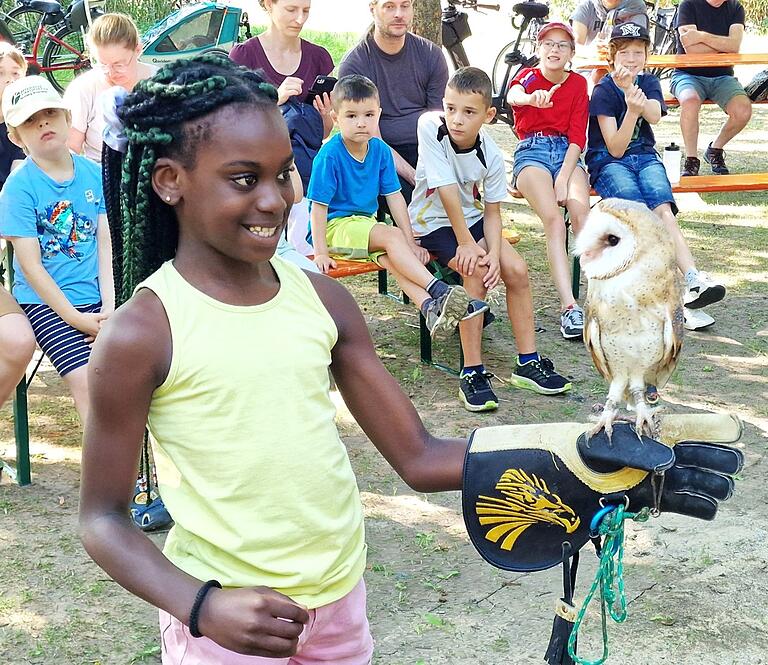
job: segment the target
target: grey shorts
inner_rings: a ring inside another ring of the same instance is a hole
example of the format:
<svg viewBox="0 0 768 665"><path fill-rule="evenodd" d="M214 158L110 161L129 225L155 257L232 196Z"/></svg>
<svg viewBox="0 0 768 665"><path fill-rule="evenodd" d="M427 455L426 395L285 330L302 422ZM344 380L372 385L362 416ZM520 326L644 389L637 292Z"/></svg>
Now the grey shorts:
<svg viewBox="0 0 768 665"><path fill-rule="evenodd" d="M679 99L681 93L687 89L693 89L702 101L710 100L725 110L727 105L735 96L747 94L742 86L734 76L707 77L692 75L685 72L675 71L672 76L670 87L672 94Z"/></svg>

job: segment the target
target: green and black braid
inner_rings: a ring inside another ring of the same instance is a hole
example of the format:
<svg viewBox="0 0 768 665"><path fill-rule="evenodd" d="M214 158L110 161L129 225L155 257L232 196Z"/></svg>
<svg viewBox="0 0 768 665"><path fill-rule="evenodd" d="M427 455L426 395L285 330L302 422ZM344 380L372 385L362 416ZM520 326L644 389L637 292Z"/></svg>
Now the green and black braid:
<svg viewBox="0 0 768 665"><path fill-rule="evenodd" d="M175 61L164 66L150 79L139 81L117 111L128 140L127 153L121 154L105 144L103 155L104 192L113 247L116 298L119 305L130 297L136 285L175 255L178 238L178 226L174 209L161 200L152 188L151 177L157 159L164 156L176 158L187 168L193 168L198 145L209 137L209 125L203 117L227 105L241 103L275 107L278 93L260 74L237 65L223 55L207 54L195 58Z"/></svg>

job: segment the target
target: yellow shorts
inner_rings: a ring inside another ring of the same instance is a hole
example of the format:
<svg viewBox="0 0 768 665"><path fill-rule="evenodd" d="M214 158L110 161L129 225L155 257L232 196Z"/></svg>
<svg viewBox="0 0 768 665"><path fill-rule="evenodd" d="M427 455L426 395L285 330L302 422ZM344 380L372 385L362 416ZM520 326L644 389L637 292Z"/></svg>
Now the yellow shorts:
<svg viewBox="0 0 768 665"><path fill-rule="evenodd" d="M327 222L326 241L328 246L329 254L334 258L357 261L372 261L378 264L380 258L385 252L379 251L369 252L369 238L371 230L377 223L374 217L357 215L353 216L336 218Z"/></svg>
<svg viewBox="0 0 768 665"><path fill-rule="evenodd" d="M13 313L24 315L23 311L10 293L0 285L0 316Z"/></svg>

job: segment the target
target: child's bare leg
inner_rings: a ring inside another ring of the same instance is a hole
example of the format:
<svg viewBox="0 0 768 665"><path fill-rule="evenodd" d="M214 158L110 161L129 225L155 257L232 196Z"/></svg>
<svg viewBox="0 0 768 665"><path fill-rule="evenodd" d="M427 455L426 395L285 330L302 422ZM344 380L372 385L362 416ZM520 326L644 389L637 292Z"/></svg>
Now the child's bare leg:
<svg viewBox="0 0 768 665"><path fill-rule="evenodd" d="M24 375L28 364L32 357L35 347L35 339L33 333L25 316L18 313L10 313L0 317L0 406L4 403Z"/></svg>
<svg viewBox="0 0 768 665"><path fill-rule="evenodd" d="M376 224L371 230L369 237L369 251L386 251L386 257L382 257L382 265L392 271L402 289L419 308L430 296L426 288L434 278L412 251L403 233L397 227L393 227L382 224Z"/></svg>
<svg viewBox="0 0 768 665"><path fill-rule="evenodd" d="M570 272L565 244L567 230L559 207L555 198L553 181L549 171L530 166L523 169L517 179L517 189L521 192L543 224L546 238L547 253L550 270L559 297L561 310L564 310L575 303L571 286Z"/></svg>
<svg viewBox="0 0 768 665"><path fill-rule="evenodd" d="M459 332L464 362L464 366L470 367L482 364L482 343L483 317L479 316L466 320L462 320L459 324ZM482 281L488 269L483 266L477 266L472 276L463 275L462 279L464 288L470 297L483 300L487 294L487 290ZM458 269L454 258L447 264L452 270Z"/></svg>
<svg viewBox="0 0 768 665"><path fill-rule="evenodd" d="M378 258L378 263L388 271L395 279L402 290L409 298L413 302L420 308L422 304L429 296L425 289L418 284L406 278L405 276L398 272L390 258L389 254L384 254Z"/></svg>
<svg viewBox="0 0 768 665"><path fill-rule="evenodd" d="M571 227L574 235L578 234L582 228L590 209L589 202L589 194L590 190L588 177L582 168L577 167L574 170L569 181L566 205L569 215Z"/></svg>
<svg viewBox="0 0 768 665"><path fill-rule="evenodd" d="M85 426L88 410L88 394L87 371L87 365L83 365L67 373L63 378L64 381L71 393L82 425Z"/></svg>
<svg viewBox="0 0 768 665"><path fill-rule="evenodd" d="M695 262L691 252L681 232L676 219L668 202L655 207L654 211L661 219L674 244L675 252L678 267L684 276L691 268L695 269Z"/></svg>
<svg viewBox="0 0 768 665"><path fill-rule="evenodd" d="M501 242L500 265L501 279L505 286L507 311L516 345L519 354L527 354L536 352L533 304L527 266L524 260L508 242ZM485 239L481 243L485 248Z"/></svg>

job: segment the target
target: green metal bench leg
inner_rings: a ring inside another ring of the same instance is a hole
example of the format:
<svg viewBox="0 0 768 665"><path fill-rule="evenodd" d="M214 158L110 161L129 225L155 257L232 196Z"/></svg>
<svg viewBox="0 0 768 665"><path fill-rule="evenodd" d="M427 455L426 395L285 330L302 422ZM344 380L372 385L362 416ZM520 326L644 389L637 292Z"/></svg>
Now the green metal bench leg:
<svg viewBox="0 0 768 665"><path fill-rule="evenodd" d="M378 294L387 296L389 295L388 288L388 274L386 270L382 269L377 272L378 284Z"/></svg>
<svg viewBox="0 0 768 665"><path fill-rule="evenodd" d="M0 471L6 471L10 478L21 486L31 485L31 470L29 450L29 434L27 404L27 395L28 383L25 376L16 387L13 402L14 432L16 447L16 458L17 462L16 469L0 459Z"/></svg>
<svg viewBox="0 0 768 665"><path fill-rule="evenodd" d="M580 294L580 262L577 256L573 259L572 272L572 290L574 298L578 299Z"/></svg>

